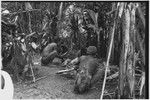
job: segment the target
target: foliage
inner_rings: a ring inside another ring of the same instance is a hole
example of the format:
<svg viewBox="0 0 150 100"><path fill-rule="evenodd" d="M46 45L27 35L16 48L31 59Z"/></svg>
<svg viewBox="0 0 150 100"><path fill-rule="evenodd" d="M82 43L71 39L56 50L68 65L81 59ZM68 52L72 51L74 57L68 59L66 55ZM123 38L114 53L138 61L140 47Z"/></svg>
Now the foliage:
<svg viewBox="0 0 150 100"><path fill-rule="evenodd" d="M2 57L7 58L13 59L9 56L14 45L14 39L21 38L17 45L26 45L28 50L28 43L23 44L20 40L30 40L29 43L34 42L36 47L42 51L44 47L48 44L52 42L57 42L59 46L61 55L61 47L64 46L67 48L68 54L76 54L77 51L87 47L91 45L95 45L98 49L99 53L98 57L106 59L108 54L110 39L111 41L112 31L114 31L114 36L111 53L110 62L114 62L112 64L120 65L119 67L120 79L119 84L120 82L121 95L123 95L123 92L126 87L124 87L124 83L129 89L131 94L130 97L134 97L135 83L135 79L136 69L142 70L141 76L140 87L140 96L144 88L146 78L145 76L146 72L145 71L146 67L145 52L146 48L145 43L146 37L145 33L146 25L145 16L147 16L146 12L146 3L139 2L135 3L117 2L2 2L2 48ZM19 49L25 50L24 46ZM138 60L135 58L136 54L138 54L137 56ZM117 25L114 27L114 23ZM138 64L140 60L141 64ZM136 66L139 65L139 68ZM32 33L36 33L32 35Z"/></svg>

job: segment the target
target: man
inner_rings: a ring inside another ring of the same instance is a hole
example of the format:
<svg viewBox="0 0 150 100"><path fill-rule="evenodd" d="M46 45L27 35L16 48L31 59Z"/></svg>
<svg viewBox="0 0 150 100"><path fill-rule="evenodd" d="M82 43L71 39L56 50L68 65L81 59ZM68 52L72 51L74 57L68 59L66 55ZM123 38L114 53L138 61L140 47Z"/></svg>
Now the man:
<svg viewBox="0 0 150 100"><path fill-rule="evenodd" d="M89 46L87 49L87 55L84 55L77 59L79 60L75 63L79 65L75 68L77 71L76 78L75 82L74 91L78 93L82 93L88 90L94 83L98 81L98 79L102 76L103 72L103 71L98 69L101 67L101 70L103 66L100 66L98 59L95 57L97 50L98 49L94 46ZM73 61L72 63L74 63Z"/></svg>
<svg viewBox="0 0 150 100"><path fill-rule="evenodd" d="M57 50L57 44L55 43L51 43L47 45L44 49L42 53L42 55L41 64L45 66L49 64L51 62L52 62L53 59L58 55Z"/></svg>

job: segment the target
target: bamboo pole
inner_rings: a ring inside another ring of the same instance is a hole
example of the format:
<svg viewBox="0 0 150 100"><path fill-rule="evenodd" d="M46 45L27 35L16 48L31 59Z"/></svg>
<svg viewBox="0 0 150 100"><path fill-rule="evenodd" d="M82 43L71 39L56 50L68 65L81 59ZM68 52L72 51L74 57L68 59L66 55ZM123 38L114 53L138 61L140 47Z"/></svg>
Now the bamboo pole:
<svg viewBox="0 0 150 100"><path fill-rule="evenodd" d="M112 49L112 45L114 40L114 35L116 24L115 20L114 22L113 31L112 32L110 45L107 59L106 66L104 79L103 84L102 91L100 99L102 100L103 98L104 91L106 82L107 72L109 64L110 57Z"/></svg>

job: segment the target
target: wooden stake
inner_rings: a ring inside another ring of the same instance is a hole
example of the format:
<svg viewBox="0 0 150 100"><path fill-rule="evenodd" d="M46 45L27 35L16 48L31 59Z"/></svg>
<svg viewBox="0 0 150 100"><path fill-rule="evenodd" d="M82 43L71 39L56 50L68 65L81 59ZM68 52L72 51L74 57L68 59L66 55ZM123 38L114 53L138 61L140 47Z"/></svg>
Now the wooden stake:
<svg viewBox="0 0 150 100"><path fill-rule="evenodd" d="M35 77L32 66L31 65L30 63L31 73L32 71L33 82L35 82Z"/></svg>

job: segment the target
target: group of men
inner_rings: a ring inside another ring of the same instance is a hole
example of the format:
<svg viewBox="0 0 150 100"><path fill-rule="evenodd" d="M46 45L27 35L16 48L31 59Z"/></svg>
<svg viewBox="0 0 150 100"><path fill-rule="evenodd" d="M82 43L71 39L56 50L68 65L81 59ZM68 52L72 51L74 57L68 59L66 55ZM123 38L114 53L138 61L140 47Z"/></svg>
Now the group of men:
<svg viewBox="0 0 150 100"><path fill-rule="evenodd" d="M82 54L76 58L75 59L77 60L72 59L72 62L69 62L77 66L75 67L76 73L75 78L74 91L77 93L83 93L88 90L89 90L92 85L97 82L100 77L102 77L103 71L98 69L104 69L102 68L104 67L99 65L99 61L96 57L97 49L95 46L89 46L86 50L86 55L82 55ZM42 53L42 57L41 61L42 65L46 65L45 66L52 62L55 59L53 58L59 57L57 58L61 57L58 55L57 48L57 44L55 43L51 43L47 45L44 49Z"/></svg>

